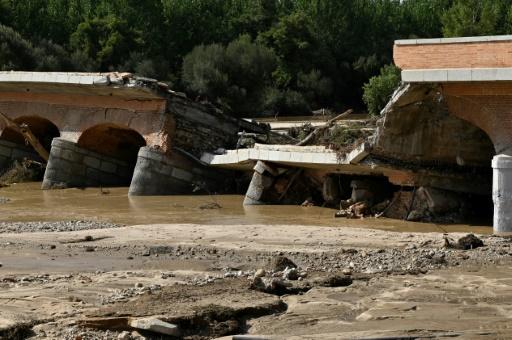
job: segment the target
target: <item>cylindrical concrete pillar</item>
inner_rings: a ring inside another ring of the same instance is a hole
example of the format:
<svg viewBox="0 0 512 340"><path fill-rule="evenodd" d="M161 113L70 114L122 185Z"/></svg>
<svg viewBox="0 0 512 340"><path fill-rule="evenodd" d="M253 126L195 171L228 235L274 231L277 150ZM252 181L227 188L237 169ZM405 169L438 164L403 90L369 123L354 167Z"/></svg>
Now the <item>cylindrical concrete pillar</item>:
<svg viewBox="0 0 512 340"><path fill-rule="evenodd" d="M493 173L493 188L492 192L494 205L494 224L493 222L494 233L503 233L512 232L512 156L504 155L500 154L495 156L492 161Z"/></svg>
<svg viewBox="0 0 512 340"><path fill-rule="evenodd" d="M246 205L260 205L269 203L265 198L268 190L270 190L274 181L274 176L277 175L277 171L268 165L261 161L258 161L254 168L253 176L245 197L243 204Z"/></svg>

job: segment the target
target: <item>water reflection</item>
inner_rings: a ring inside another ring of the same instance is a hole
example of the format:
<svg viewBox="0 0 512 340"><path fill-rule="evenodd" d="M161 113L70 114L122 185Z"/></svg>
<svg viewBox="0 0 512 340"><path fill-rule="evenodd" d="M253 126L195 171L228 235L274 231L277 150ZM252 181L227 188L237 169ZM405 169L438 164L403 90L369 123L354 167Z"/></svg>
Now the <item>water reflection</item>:
<svg viewBox="0 0 512 340"><path fill-rule="evenodd" d="M407 222L398 220L369 218L360 220L334 219L334 210L319 207L281 206L242 206L243 196L235 195L209 196L139 196L131 197L127 195L128 188L110 188L101 190L97 188L56 190L46 191L40 190L40 183L23 183L0 189L0 196L11 199L9 203L0 205L0 221L50 221L75 219L104 220L131 225L155 223L182 223L238 225L251 224L292 224L370 228L410 232L417 231L432 232L455 231L469 231L479 233L492 233L492 228L485 226L449 225L451 226ZM213 202L220 204L222 209L201 209L200 207Z"/></svg>

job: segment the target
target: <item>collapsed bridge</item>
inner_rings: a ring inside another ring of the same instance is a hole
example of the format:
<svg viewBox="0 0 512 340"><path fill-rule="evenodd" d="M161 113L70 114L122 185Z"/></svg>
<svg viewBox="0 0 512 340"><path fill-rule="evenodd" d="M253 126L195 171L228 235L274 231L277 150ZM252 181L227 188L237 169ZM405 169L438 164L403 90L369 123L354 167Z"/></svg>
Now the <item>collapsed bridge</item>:
<svg viewBox="0 0 512 340"><path fill-rule="evenodd" d="M222 186L226 178L225 173L208 170L196 159L205 151L211 151L221 147L235 147L239 130L262 133L266 131L266 126L237 119L224 114L210 105L205 105L191 101L184 95L170 90L166 84L125 73L0 72L0 111L6 114L13 123L27 127L49 153L49 158L42 185L43 189L66 187L110 186L130 186L130 195L178 194L191 192L195 186L208 186L212 188ZM41 158L32 147L25 142L24 136L3 121L0 121L0 167L4 167L13 160L26 158L36 160Z"/></svg>

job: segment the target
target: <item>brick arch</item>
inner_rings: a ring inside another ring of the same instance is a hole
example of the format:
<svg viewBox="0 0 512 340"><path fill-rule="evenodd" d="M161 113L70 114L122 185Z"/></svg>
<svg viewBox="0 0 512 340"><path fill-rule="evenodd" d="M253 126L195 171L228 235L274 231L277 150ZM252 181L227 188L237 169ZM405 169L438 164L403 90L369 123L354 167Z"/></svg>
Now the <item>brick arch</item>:
<svg viewBox="0 0 512 340"><path fill-rule="evenodd" d="M79 138L77 143L79 147L96 152L103 155L128 162L133 165L136 161L138 152L140 148L146 145L144 137L137 131L128 127L111 123L104 123L89 128L84 131Z"/></svg>
<svg viewBox="0 0 512 340"><path fill-rule="evenodd" d="M496 153L501 153L512 147L512 135L506 124L508 120L503 120L503 115L494 113L491 104L490 98L476 98L460 96L446 96L447 101L450 113L457 117L466 121L482 130L492 142L494 149Z"/></svg>
<svg viewBox="0 0 512 340"><path fill-rule="evenodd" d="M53 138L60 137L60 132L58 127L51 121L45 118L38 116L21 116L12 120L19 125L25 124L29 127L30 131L37 137L39 141L47 151L50 151ZM0 139L6 140L18 144L25 144L25 139L22 134L9 127L5 127L0 134Z"/></svg>

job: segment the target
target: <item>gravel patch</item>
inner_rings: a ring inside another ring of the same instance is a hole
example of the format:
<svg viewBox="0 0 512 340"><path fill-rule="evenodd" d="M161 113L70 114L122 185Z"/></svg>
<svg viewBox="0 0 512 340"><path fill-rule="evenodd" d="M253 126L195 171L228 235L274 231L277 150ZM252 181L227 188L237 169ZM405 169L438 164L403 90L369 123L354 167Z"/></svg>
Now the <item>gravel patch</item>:
<svg viewBox="0 0 512 340"><path fill-rule="evenodd" d="M123 227L125 225L107 222L97 221L91 221L75 220L73 221L41 222L42 221L30 222L0 222L0 233L16 233L39 232L62 232L86 230L99 229L103 229Z"/></svg>

